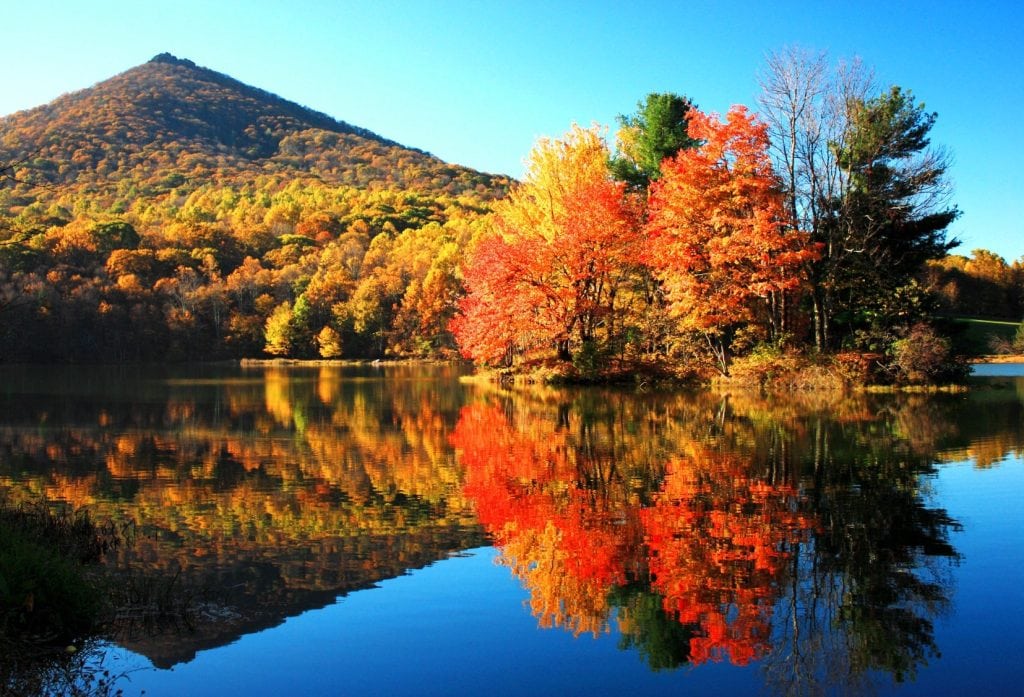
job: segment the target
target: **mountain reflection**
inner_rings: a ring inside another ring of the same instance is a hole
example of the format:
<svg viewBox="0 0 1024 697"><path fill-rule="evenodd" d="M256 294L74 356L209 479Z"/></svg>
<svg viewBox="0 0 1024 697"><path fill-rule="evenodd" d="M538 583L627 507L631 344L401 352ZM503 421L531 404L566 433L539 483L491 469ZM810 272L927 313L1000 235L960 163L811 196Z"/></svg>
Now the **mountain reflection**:
<svg viewBox="0 0 1024 697"><path fill-rule="evenodd" d="M530 609L541 626L582 634L617 633L621 647L638 652L655 671L718 661L759 665L775 692L801 695L845 686L857 693L878 673L906 681L937 652L934 624L951 603L951 566L960 558L949 537L959 525L927 495L937 463L973 458L978 467L994 466L1024 445L1021 384L962 395L793 396L785 399L705 394L637 395L596 389L503 391L459 384L459 368L399 366L355 368L298 367L4 371L0 396L0 492L14 503L42 498L65 501L125 525L132 537L108 563L126 578L126 587L170 582L193 602L186 621L167 627L124 614L116 627L116 640L167 667L360 589L492 540L502 561L529 591Z"/></svg>
<svg viewBox="0 0 1024 697"><path fill-rule="evenodd" d="M285 617L328 604L338 596L486 543L469 503L461 493L461 471L452 460L445 440L459 408L457 374L438 370L426 379L418 372L392 368L385 385L378 371L340 373L338 368L309 369L271 368L187 378L148 372L103 371L74 379L40 372L21 384L12 378L0 407L0 487L13 502L43 497L87 507L95 517L126 524L132 535L109 564L128 576L125 586L162 588L173 581L175 594L191 600L187 621L154 627L125 612L117 626L117 640L163 666L190 660L199 649L226 644L241 635L280 623Z"/></svg>

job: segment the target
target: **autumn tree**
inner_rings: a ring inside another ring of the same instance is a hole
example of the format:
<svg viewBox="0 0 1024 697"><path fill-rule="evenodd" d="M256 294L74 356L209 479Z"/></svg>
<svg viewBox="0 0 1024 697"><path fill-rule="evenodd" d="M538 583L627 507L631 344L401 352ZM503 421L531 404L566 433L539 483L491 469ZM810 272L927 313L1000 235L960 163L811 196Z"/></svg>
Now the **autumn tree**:
<svg viewBox="0 0 1024 697"><path fill-rule="evenodd" d="M946 240L945 229L959 212L947 206L946 156L929 146L929 134L936 117L898 86L878 95L871 72L857 61L832 66L825 54L792 47L770 55L760 77L762 92L759 101L769 128L773 157L783 181L787 207L795 225L819 245L820 256L807 267L816 346L820 350L834 348L859 328L878 323L893 313L914 314L913 308L892 306L891 298L898 293L911 300L917 295L905 289L927 260L942 257L955 243Z"/></svg>
<svg viewBox="0 0 1024 697"><path fill-rule="evenodd" d="M648 263L655 269L668 294L669 309L682 331L700 333L712 350L720 370L727 373L732 340L737 330L744 325L760 326L768 337L777 337L783 328L774 302L780 294L799 286L801 266L815 256L804 235L793 230L768 153L767 127L740 105L729 110L724 124L716 116L693 111L690 118L690 134L701 141L701 146L680 151L675 157L662 163L662 178L652 186L650 201Z"/></svg>
<svg viewBox="0 0 1024 697"><path fill-rule="evenodd" d="M598 130L575 127L561 140L542 140L533 150L524 182L495 207L493 228L478 241L468 257L464 273L468 294L452 327L464 355L480 362L509 364L515 356L555 358L565 363L584 354L599 355L613 348L622 324L617 314L617 294L628 268L638 254L638 224L622 184L613 180L608 171L608 152Z"/></svg>
<svg viewBox="0 0 1024 697"><path fill-rule="evenodd" d="M650 183L660 178L662 162L684 149L697 146L700 142L689 135L688 118L695 105L686 97L670 93L651 93L642 101L638 102L636 114L618 117L620 127L616 134L616 148L610 163L612 174L640 196L640 206L645 206ZM641 345L644 360L658 360L673 331L666 309L665 290L649 266L638 262L630 275L629 294L634 299L635 315L633 331L643 338Z"/></svg>
<svg viewBox="0 0 1024 697"><path fill-rule="evenodd" d="M270 354L277 356L288 356L293 349L294 343L293 316L291 303L287 301L276 307L267 320L265 331L266 340L265 351Z"/></svg>

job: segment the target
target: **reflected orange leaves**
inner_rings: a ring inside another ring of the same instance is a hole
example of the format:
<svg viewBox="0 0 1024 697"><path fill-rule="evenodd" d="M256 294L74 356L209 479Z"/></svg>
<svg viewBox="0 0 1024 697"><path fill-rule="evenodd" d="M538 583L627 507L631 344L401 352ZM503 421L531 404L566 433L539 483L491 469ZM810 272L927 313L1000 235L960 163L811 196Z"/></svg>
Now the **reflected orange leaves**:
<svg viewBox="0 0 1024 697"><path fill-rule="evenodd" d="M461 474L449 456L446 426L439 413L440 405L416 389L414 382L400 382L405 388L383 395L339 374L335 366L304 374L271 367L218 385L213 408L199 392L210 385L177 384L162 399L130 411L104 411L83 403L77 423L62 424L59 415L46 416L50 429L39 430L30 415L27 426L9 422L0 427L0 443L25 458L27 471L14 475L0 471L0 488L14 501L42 498L88 507L95 517L138 521L141 532L166 531L194 546L251 548L351 535L389 536L438 526L452 530L476 528L471 509L461 495Z"/></svg>
<svg viewBox="0 0 1024 697"><path fill-rule="evenodd" d="M464 493L476 502L478 517L502 551L502 559L530 592L530 607L542 626L561 626L576 633L608 631L612 610L609 599L616 588L640 584L661 596L664 613L694 630L689 652L691 663L726 659L744 665L769 650L771 609L778 595L792 546L806 538L815 521L800 511L800 498L792 485L772 483L751 474L750 460L695 441L678 442L677 456L665 465L651 462L650 490L636 492L636 474L625 476L613 467L594 463L602 458L602 445L613 440L629 448L629 434L590 431L588 436L550 420L528 420L524 414L507 414L499 405L478 403L465 408L451 438L466 470ZM630 620L620 612L620 625ZM594 477L595 469L609 476Z"/></svg>
<svg viewBox="0 0 1024 697"><path fill-rule="evenodd" d="M792 487L750 478L741 459L737 455L706 452L695 458L673 461L668 466L664 484L655 497L655 503L641 512L646 534L652 587L663 596L665 608L681 622L700 626L700 633L691 642L691 662L728 659L740 666L767 653L769 649L771 611L778 594L783 563L791 557L790 547L806 538L815 521L799 512L799 498Z"/></svg>
<svg viewBox="0 0 1024 697"><path fill-rule="evenodd" d="M507 557L511 558L510 544L528 537L558 545L559 567L578 578L595 580L605 584L624 582L626 576L621 563L625 551L619 548L625 544L618 529L622 527L624 510L610 506L608 501L579 486L578 475L580 462L566 437L553 428L541 439L515 430L498 408L477 406L464 409L451 440L461 451L463 464L466 469L464 493L477 502L478 519L492 534ZM554 537L548 528L552 523L558 532Z"/></svg>

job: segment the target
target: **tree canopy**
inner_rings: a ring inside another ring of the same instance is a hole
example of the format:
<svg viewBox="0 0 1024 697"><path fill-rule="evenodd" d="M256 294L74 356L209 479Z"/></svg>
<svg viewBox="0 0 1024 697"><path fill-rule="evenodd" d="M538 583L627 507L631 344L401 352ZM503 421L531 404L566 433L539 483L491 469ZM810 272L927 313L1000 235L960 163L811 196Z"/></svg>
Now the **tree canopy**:
<svg viewBox="0 0 1024 697"><path fill-rule="evenodd" d="M613 176L636 189L646 189L649 184L661 176L661 163L681 150L696 146L699 141L690 135L688 128L690 114L696 107L688 98L670 93L651 93L642 101L637 103L637 111L633 116L619 116L619 129L616 136L616 152L612 159L610 168Z"/></svg>

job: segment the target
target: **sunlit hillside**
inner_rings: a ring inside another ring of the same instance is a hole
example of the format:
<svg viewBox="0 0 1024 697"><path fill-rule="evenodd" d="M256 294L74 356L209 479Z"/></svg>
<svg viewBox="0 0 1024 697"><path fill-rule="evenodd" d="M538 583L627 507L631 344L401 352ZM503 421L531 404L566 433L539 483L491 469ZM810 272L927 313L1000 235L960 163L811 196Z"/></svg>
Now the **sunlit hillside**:
<svg viewBox="0 0 1024 697"><path fill-rule="evenodd" d="M455 345L446 327L462 291L458 265L493 201L506 193L510 179L456 166L173 56L165 54L94 86L0 120L0 361L113 361L214 359L265 355L326 358L395 355L451 355Z"/></svg>

